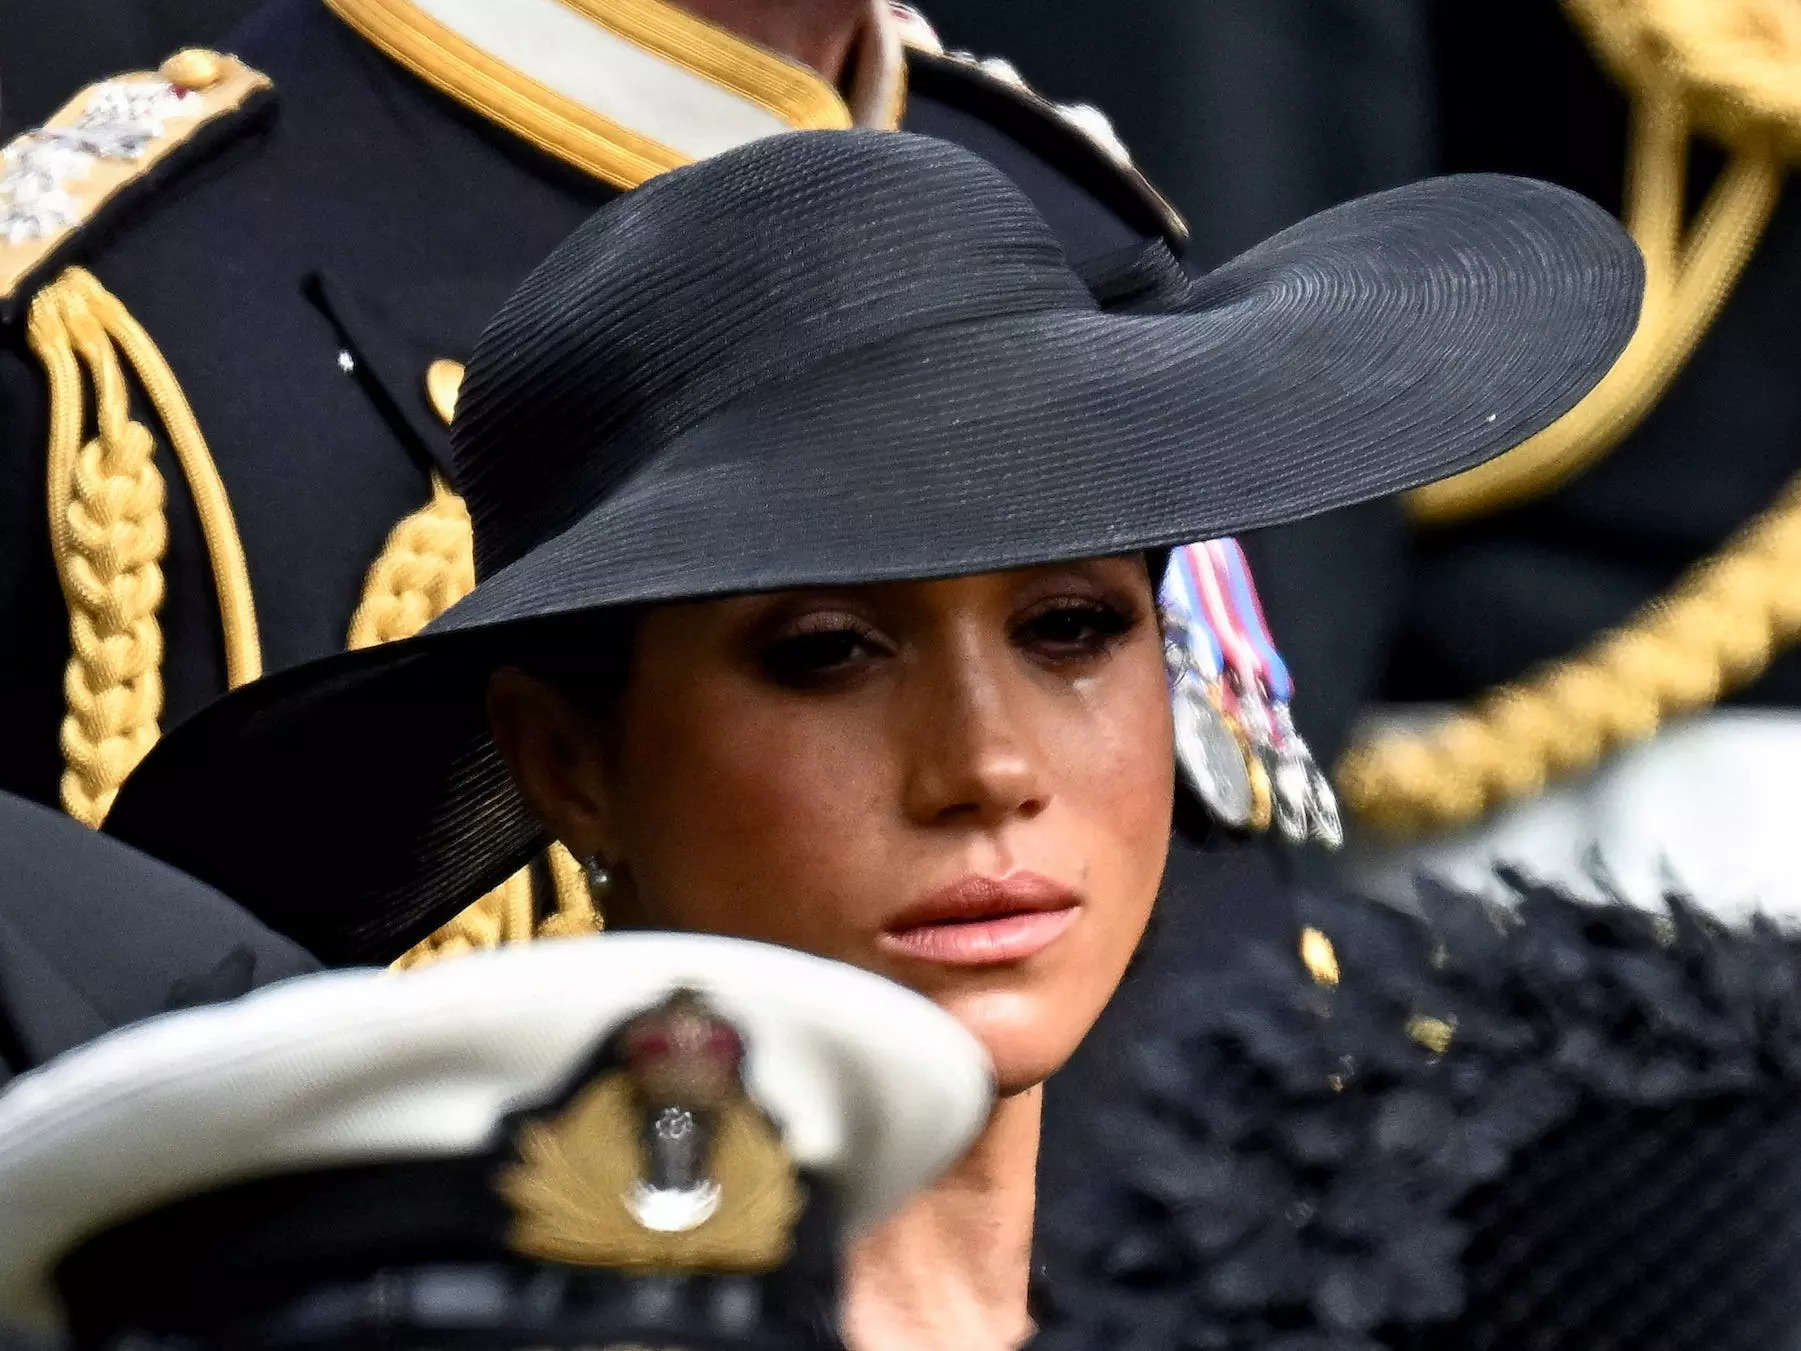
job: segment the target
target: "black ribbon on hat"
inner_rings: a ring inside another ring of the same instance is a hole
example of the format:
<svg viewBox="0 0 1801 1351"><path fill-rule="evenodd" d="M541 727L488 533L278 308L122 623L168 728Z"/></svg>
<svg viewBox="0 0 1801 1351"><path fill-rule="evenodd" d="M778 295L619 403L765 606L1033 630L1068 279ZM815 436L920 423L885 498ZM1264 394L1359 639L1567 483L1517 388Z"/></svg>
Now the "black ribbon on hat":
<svg viewBox="0 0 1801 1351"><path fill-rule="evenodd" d="M838 1221L830 1188L811 1178L790 1264L769 1273L634 1272L576 1267L521 1258L506 1243L514 1215L495 1190L496 1175L511 1159L499 1152L485 1156L389 1162L252 1180L179 1201L96 1235L67 1255L54 1273L76 1347L110 1346L126 1335L200 1346L275 1348L312 1346L585 1345L624 1343L769 1351L836 1347Z"/></svg>

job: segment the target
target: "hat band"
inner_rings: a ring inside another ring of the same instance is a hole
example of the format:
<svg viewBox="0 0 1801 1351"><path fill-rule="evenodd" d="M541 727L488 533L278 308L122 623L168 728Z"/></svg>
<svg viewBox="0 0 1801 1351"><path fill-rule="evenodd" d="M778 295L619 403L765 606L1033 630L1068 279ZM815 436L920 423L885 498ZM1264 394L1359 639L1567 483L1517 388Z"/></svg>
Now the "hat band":
<svg viewBox="0 0 1801 1351"><path fill-rule="evenodd" d="M389 1347L466 1332L529 1338L538 1345L605 1343L615 1336L692 1337L707 1345L813 1347L836 1318L839 1226L830 1185L806 1174L808 1203L795 1232L794 1259L770 1274L618 1270L564 1265L520 1256L507 1243L514 1215L494 1187L502 1156L485 1155L362 1165L246 1181L171 1203L93 1236L64 1257L53 1274L76 1346L102 1345L126 1334L226 1340L244 1346L364 1344L373 1332Z"/></svg>

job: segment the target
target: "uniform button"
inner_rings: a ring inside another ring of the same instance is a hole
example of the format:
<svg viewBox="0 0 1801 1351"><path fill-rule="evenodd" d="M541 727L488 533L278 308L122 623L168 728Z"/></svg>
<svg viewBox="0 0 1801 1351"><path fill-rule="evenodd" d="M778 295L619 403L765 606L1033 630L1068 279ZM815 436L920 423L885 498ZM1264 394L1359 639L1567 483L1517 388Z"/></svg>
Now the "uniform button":
<svg viewBox="0 0 1801 1351"><path fill-rule="evenodd" d="M449 359L442 358L432 361L426 371L425 381L428 397L434 410L447 427L451 423L464 374L464 364Z"/></svg>
<svg viewBox="0 0 1801 1351"><path fill-rule="evenodd" d="M220 54L206 49L192 48L176 53L162 64L159 73L172 84L191 91L200 91L214 86L224 75L224 64Z"/></svg>

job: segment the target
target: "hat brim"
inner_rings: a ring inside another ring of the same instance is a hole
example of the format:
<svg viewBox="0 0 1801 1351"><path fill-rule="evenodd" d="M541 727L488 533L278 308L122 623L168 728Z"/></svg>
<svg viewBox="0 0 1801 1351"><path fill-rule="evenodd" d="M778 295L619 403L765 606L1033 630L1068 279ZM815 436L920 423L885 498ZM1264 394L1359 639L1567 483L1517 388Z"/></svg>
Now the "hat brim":
<svg viewBox="0 0 1801 1351"><path fill-rule="evenodd" d="M417 639L316 662L237 691L165 738L126 783L106 828L227 891L269 923L334 961L392 957L519 865L543 842L488 742L481 700L486 673L525 626L610 607L788 587L958 575L1168 546L1301 519L1461 472L1519 444L1566 412L1607 373L1637 325L1643 261L1618 224L1585 199L1549 185L1491 175L1436 180L1363 199L1310 218L1192 285L1178 310L1151 314L1059 311L956 324L848 352L732 401L656 456L636 476L564 530L492 576Z"/></svg>
<svg viewBox="0 0 1801 1351"><path fill-rule="evenodd" d="M679 989L694 990L745 1034L749 1094L778 1121L795 1164L833 1179L848 1233L864 1233L960 1157L989 1114L993 1084L986 1052L955 1019L913 992L857 968L768 945L709 936L639 933L528 945L394 976L384 971L335 972L299 977L226 1004L158 1017L112 1033L15 1082L0 1102L0 1193L7 1195L9 1221L0 1228L0 1323L54 1323L51 1268L75 1244L124 1219L245 1180L393 1161L447 1160L491 1151L504 1115L556 1092L620 1023Z"/></svg>

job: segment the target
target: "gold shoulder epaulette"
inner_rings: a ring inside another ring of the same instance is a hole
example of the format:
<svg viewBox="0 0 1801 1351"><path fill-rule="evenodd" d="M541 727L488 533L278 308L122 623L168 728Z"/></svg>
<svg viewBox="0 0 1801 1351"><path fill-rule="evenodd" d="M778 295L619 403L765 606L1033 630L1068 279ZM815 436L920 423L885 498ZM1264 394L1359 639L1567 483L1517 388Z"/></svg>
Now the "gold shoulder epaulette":
<svg viewBox="0 0 1801 1351"><path fill-rule="evenodd" d="M18 136L0 152L0 319L27 301L32 285L56 274L80 234L209 137L201 137L228 120L247 115L272 88L266 77L230 56L190 49L168 59L158 71L123 74L86 87L43 126Z"/></svg>

